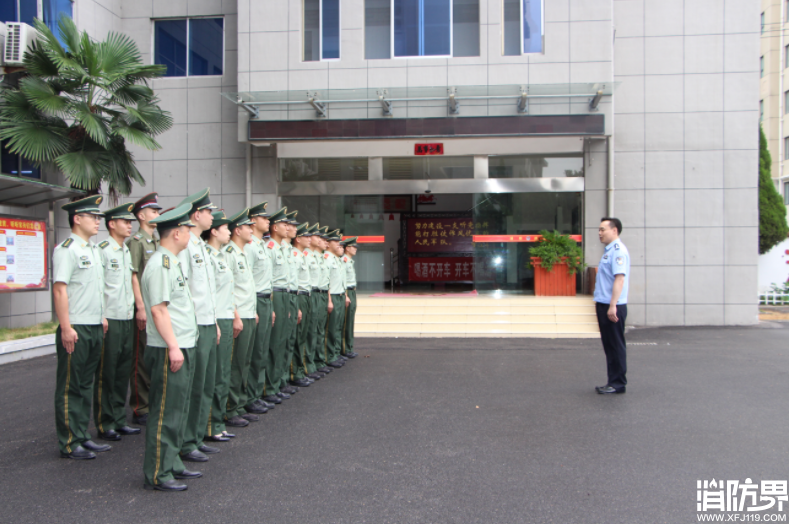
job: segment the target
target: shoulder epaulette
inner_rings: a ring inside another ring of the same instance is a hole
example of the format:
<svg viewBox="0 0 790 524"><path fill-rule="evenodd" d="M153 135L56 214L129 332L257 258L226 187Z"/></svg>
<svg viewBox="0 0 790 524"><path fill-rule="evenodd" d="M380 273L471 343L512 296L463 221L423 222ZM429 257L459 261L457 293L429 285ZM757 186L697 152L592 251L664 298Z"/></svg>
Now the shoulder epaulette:
<svg viewBox="0 0 790 524"><path fill-rule="evenodd" d="M231 253L233 252L232 246L228 246L226 249L226 252Z"/></svg>
<svg viewBox="0 0 790 524"><path fill-rule="evenodd" d="M68 238L67 240L62 243L62 247L68 248L73 242L73 238Z"/></svg>
<svg viewBox="0 0 790 524"><path fill-rule="evenodd" d="M107 240L105 240L100 243L99 242L99 247L103 249L109 245L109 241Z"/></svg>
<svg viewBox="0 0 790 524"><path fill-rule="evenodd" d="M135 234L133 237L134 239L139 240L141 239L141 235L139 234Z"/></svg>
<svg viewBox="0 0 790 524"><path fill-rule="evenodd" d="M165 255L163 255L163 266L168 269L170 268L170 263L169 256Z"/></svg>

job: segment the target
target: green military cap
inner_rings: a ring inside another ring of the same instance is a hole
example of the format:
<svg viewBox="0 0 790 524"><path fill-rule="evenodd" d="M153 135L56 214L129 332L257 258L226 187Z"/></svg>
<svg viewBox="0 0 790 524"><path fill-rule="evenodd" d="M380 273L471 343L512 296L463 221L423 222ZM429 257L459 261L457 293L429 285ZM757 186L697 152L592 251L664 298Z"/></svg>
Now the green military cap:
<svg viewBox="0 0 790 524"><path fill-rule="evenodd" d="M325 238L330 241L338 241L342 240L342 236L340 234L339 229L336 229L331 232L327 233Z"/></svg>
<svg viewBox="0 0 790 524"><path fill-rule="evenodd" d="M311 236L318 236L319 234L319 223L315 223L307 229L309 230Z"/></svg>
<svg viewBox="0 0 790 524"><path fill-rule="evenodd" d="M159 230L163 230L181 226L195 227L195 224L192 223L189 217L191 213L191 206L188 202L166 211L154 219L150 221L151 224L156 225Z"/></svg>
<svg viewBox="0 0 790 524"><path fill-rule="evenodd" d="M94 195L72 202L63 205L62 209L72 215L84 213L100 216L104 215L99 208L99 204L102 202L103 198L101 195Z"/></svg>
<svg viewBox="0 0 790 524"><path fill-rule="evenodd" d="M179 205L190 204L192 208L192 213L204 209L217 209L217 207L211 203L210 197L209 192L210 194L209 188L206 188L184 199Z"/></svg>
<svg viewBox="0 0 790 524"><path fill-rule="evenodd" d="M359 237L349 237L341 242L341 244L345 247L356 247L356 242L358 238Z"/></svg>
<svg viewBox="0 0 790 524"><path fill-rule="evenodd" d="M303 237L312 236L310 232L310 228L309 224L306 222L297 226L296 232L296 236L299 237Z"/></svg>
<svg viewBox="0 0 790 524"><path fill-rule="evenodd" d="M211 229L217 228L225 224L228 224L232 221L228 218L227 218L223 210L220 210L212 213L213 221L211 227Z"/></svg>
<svg viewBox="0 0 790 524"><path fill-rule="evenodd" d="M136 217L132 214L135 204L133 203L127 203L108 210L104 213L105 221L108 221L116 219L136 220Z"/></svg>
<svg viewBox="0 0 790 524"><path fill-rule="evenodd" d="M298 221L296 220L296 216L298 213L298 211L291 211L293 212L287 213L287 222L290 224L295 225L299 225Z"/></svg>
<svg viewBox="0 0 790 524"><path fill-rule="evenodd" d="M267 202L262 202L262 203L250 208L249 213L249 218L260 216L268 219L271 215L266 212Z"/></svg>
<svg viewBox="0 0 790 524"><path fill-rule="evenodd" d="M230 218L229 223L229 227L232 232L236 228L243 225L250 225L253 223L249 218L249 208L245 208L234 215Z"/></svg>
<svg viewBox="0 0 790 524"><path fill-rule="evenodd" d="M320 228L319 228L317 232L318 236L319 236L325 240L328 236L328 226L324 226Z"/></svg>
<svg viewBox="0 0 790 524"><path fill-rule="evenodd" d="M287 207L283 207L283 208L274 213L270 217L270 221L273 225L278 222L283 222L288 220L287 213Z"/></svg>
<svg viewBox="0 0 790 524"><path fill-rule="evenodd" d="M151 208L155 209L162 210L162 208L158 203L158 193L153 192L146 195L133 204L134 206L132 212L136 215L140 211L145 208Z"/></svg>

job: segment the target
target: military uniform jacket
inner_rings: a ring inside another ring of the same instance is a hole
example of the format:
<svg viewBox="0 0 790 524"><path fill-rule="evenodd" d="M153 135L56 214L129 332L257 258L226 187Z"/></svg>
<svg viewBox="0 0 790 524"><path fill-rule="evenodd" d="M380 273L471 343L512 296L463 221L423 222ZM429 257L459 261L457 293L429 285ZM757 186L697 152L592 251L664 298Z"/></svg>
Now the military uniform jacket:
<svg viewBox="0 0 790 524"><path fill-rule="evenodd" d="M288 289L289 285L289 267L280 245L275 240L270 240L265 243L265 248L268 252L272 261L272 284L273 288L284 289Z"/></svg>
<svg viewBox="0 0 790 524"><path fill-rule="evenodd" d="M310 282L311 288L316 288L320 287L321 271L322 264L320 264L320 253L309 249L304 251L304 255L310 272Z"/></svg>
<svg viewBox="0 0 790 524"><path fill-rule="evenodd" d="M292 247L287 241L283 240L281 243L281 250L285 258L288 265L288 288L292 291L298 291L298 270L296 257L299 251Z"/></svg>
<svg viewBox="0 0 790 524"><path fill-rule="evenodd" d="M148 262L155 252L158 246L158 240L154 238L143 230L141 229L126 241L126 244L129 249L131 255L134 271L139 273L138 278L143 272Z"/></svg>
<svg viewBox="0 0 790 524"><path fill-rule="evenodd" d="M272 292L272 265L271 252L265 248L265 243L260 239L253 235L252 239L245 248L245 254L248 259L248 265L252 270L256 293L263 293L268 294Z"/></svg>
<svg viewBox="0 0 790 524"><path fill-rule="evenodd" d="M357 285L355 269L355 263L352 257L345 255L342 258L343 265L345 269L346 283L346 288L355 287Z"/></svg>
<svg viewBox="0 0 790 524"><path fill-rule="evenodd" d="M148 320L146 326L147 346L167 348L167 344L157 330L151 311L151 307L165 302L171 321L171 325L179 347L184 348L190 348L195 347L198 333L194 305L190 290L182 271L182 265L177 257L164 247L158 246L156 252L148 261L141 283L141 291Z"/></svg>
<svg viewBox="0 0 790 524"><path fill-rule="evenodd" d="M214 273L210 265L204 241L193 233L190 233L190 239L187 247L179 253L178 258L182 265L182 270L189 286L194 303L198 325L212 325L216 323L214 296L216 291L215 286Z"/></svg>
<svg viewBox="0 0 790 524"><path fill-rule="evenodd" d="M69 305L69 320L72 325L100 325L104 316L104 278L101 252L99 247L91 241L86 241L72 233L69 238L56 247L53 254L53 282L64 282L67 286L67 293Z"/></svg>
<svg viewBox="0 0 790 524"><path fill-rule="evenodd" d="M311 293L312 286L310 268L306 257L310 250L306 249L301 252L295 249L295 258L297 263L298 273L298 291Z"/></svg>
<svg viewBox="0 0 790 524"><path fill-rule="evenodd" d="M114 238L110 237L99 244L101 250L104 278L104 288L105 318L116 320L132 320L134 313L134 296L132 286L132 275L134 271L130 252L126 244L119 244Z"/></svg>
<svg viewBox="0 0 790 524"><path fill-rule="evenodd" d="M319 284L319 288L324 291L328 291L330 283L330 270L328 262L329 257L331 254L327 252L316 252L317 259L320 270Z"/></svg>
<svg viewBox="0 0 790 524"><path fill-rule="evenodd" d="M345 294L346 289L345 270L339 257L331 253L327 252L324 255L326 264L329 270L329 293L333 295L338 294Z"/></svg>
<svg viewBox="0 0 790 524"><path fill-rule="evenodd" d="M224 251L224 249L218 250L207 244L206 247L209 257L210 265L214 273L215 285L216 290L214 299L215 303L215 317L218 319L234 319L235 306L234 297L234 280L233 271L229 261L229 254Z"/></svg>
<svg viewBox="0 0 790 524"><path fill-rule="evenodd" d="M238 247L235 242L231 241L227 246L223 247L233 272L234 284L234 303L240 318L245 319L255 318L257 304L252 271L248 264L248 260L242 249Z"/></svg>

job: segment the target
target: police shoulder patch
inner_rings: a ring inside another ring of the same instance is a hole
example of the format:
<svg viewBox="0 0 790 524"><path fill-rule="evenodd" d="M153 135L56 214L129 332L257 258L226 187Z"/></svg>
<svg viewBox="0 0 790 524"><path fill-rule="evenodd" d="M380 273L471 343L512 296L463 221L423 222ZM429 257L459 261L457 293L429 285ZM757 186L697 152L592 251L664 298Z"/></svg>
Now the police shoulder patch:
<svg viewBox="0 0 790 524"><path fill-rule="evenodd" d="M614 249L619 250L620 248L619 244L616 243L614 246Z"/></svg>
<svg viewBox="0 0 790 524"><path fill-rule="evenodd" d="M62 243L62 247L67 248L73 243L73 238L68 238L67 240Z"/></svg>
<svg viewBox="0 0 790 524"><path fill-rule="evenodd" d="M105 248L109 245L109 241L107 240L102 241L104 242L99 243L99 247L103 249L104 248Z"/></svg>
<svg viewBox="0 0 790 524"><path fill-rule="evenodd" d="M163 255L163 265L164 267L169 269L170 267L170 261L169 256L165 255Z"/></svg>

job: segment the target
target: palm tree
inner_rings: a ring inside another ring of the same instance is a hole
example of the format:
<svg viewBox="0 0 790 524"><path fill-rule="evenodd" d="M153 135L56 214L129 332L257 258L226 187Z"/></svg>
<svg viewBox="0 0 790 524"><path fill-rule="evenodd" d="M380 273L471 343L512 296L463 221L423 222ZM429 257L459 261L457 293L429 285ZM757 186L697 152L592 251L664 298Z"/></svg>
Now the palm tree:
<svg viewBox="0 0 790 524"><path fill-rule="evenodd" d="M111 32L103 42L95 42L84 32L79 32L72 19L64 15L59 19L59 31L64 47L46 25L37 18L34 23L42 38L30 47L24 57L25 72L17 88L6 88L0 91L0 139L7 140L8 149L40 166L44 164L55 165L63 172L73 187L98 194L102 181L106 183L112 200L117 202L118 196L130 194L133 182L144 185L145 181L136 167L131 153L126 147L126 141L150 150L161 149L154 137L172 127L172 116L158 106L159 101L148 84L149 80L162 76L167 68L162 65L144 65L136 45L128 36Z"/></svg>

